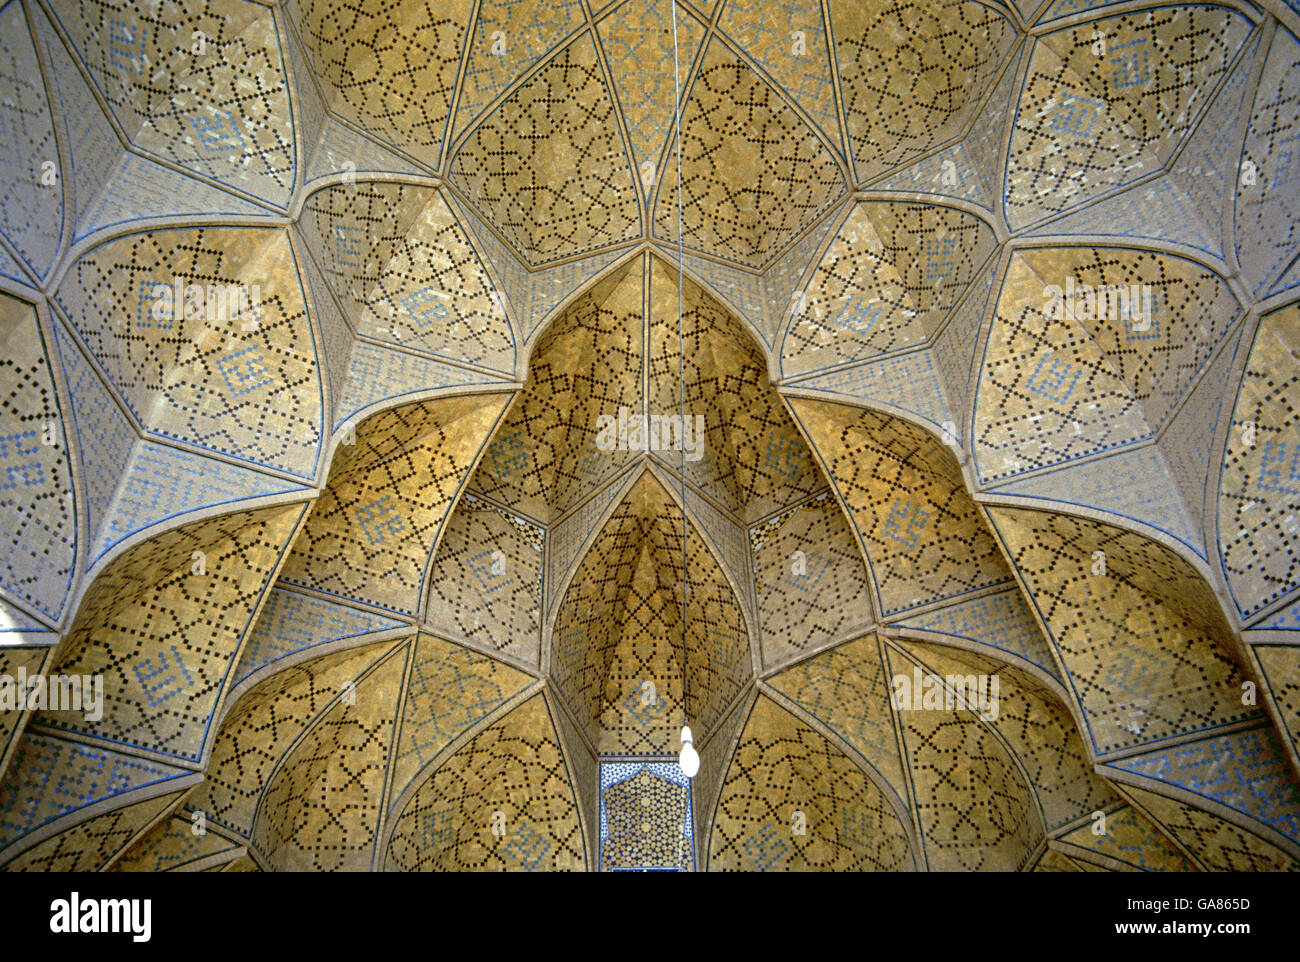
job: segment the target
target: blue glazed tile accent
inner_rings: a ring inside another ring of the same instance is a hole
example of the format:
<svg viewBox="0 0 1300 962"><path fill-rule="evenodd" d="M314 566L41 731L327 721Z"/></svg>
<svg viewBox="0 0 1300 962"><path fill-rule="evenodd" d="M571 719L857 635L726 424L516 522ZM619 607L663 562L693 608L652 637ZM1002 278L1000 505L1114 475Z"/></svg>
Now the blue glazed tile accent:
<svg viewBox="0 0 1300 962"><path fill-rule="evenodd" d="M1038 625L1017 588L971 600L959 602L898 622L899 627L911 627L959 637L986 644L1019 655L1053 675L1057 675L1055 661Z"/></svg>
<svg viewBox="0 0 1300 962"><path fill-rule="evenodd" d="M1271 826L1291 838L1300 840L1300 792L1293 783L1284 754L1270 727L1202 739L1193 743L1110 763L1115 767L1170 783L1239 811Z"/></svg>
<svg viewBox="0 0 1300 962"><path fill-rule="evenodd" d="M29 731L18 744L9 769L11 776L0 784L0 840L11 841L59 817L96 801L189 773L180 769L108 750L74 743Z"/></svg>
<svg viewBox="0 0 1300 962"><path fill-rule="evenodd" d="M276 587L269 594L264 607L248 639L235 674L236 683L263 667L287 655L331 641L401 627L401 622L339 604L306 596Z"/></svg>
<svg viewBox="0 0 1300 962"><path fill-rule="evenodd" d="M912 412L941 429L953 417L948 408L933 353L927 349L855 366L798 382L798 388L842 393L868 401L885 402Z"/></svg>
<svg viewBox="0 0 1300 962"><path fill-rule="evenodd" d="M1178 539L1204 558L1205 548L1184 503L1182 494L1156 445L1138 449L1124 450L1099 460L1061 468L1048 474L1012 483L998 488L999 493L1025 495L1099 508L1158 528Z"/></svg>
<svg viewBox="0 0 1300 962"><path fill-rule="evenodd" d="M97 532L88 563L92 563L117 543L134 533L159 522L202 508L249 498L308 489L257 472L146 440L135 446L110 509Z"/></svg>
<svg viewBox="0 0 1300 962"><path fill-rule="evenodd" d="M1269 629L1292 630L1300 631L1300 601L1295 601L1252 627L1259 629Z"/></svg>

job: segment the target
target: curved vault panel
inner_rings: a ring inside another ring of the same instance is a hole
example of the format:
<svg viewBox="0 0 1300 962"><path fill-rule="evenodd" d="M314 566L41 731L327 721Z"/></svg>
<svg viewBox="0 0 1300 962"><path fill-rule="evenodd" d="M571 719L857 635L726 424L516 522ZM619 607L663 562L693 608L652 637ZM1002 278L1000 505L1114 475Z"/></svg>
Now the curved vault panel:
<svg viewBox="0 0 1300 962"><path fill-rule="evenodd" d="M749 715L722 785L709 844L708 869L715 871L739 870L782 871L834 870L847 871L911 871L916 864L906 828L875 784L843 753L823 736L768 699L760 696ZM800 813L807 831L802 835L790 831Z"/></svg>
<svg viewBox="0 0 1300 962"><path fill-rule="evenodd" d="M909 793L900 756L890 700L892 690L882 647L873 633L841 645L803 661L767 679L767 684L813 716L846 741L892 790L898 806L906 807Z"/></svg>
<svg viewBox="0 0 1300 962"><path fill-rule="evenodd" d="M448 122L471 5L469 0L441 4L435 9L417 0L392 4L374 11L357 6L342 10L322 0L296 0L286 5L287 15L303 44L315 79L319 80L327 109L419 159L428 167L436 169ZM410 96L417 89L421 96Z"/></svg>
<svg viewBox="0 0 1300 962"><path fill-rule="evenodd" d="M393 642L364 643L288 667L253 686L226 712L209 758L205 782L190 799L191 808L202 812L216 826L240 837L249 837L263 790L284 754L331 703L340 697L346 684L353 682L395 647Z"/></svg>
<svg viewBox="0 0 1300 962"><path fill-rule="evenodd" d="M517 515L467 493L449 517L428 576L429 589L424 621L441 634L538 666L540 662L542 614L542 567L546 530Z"/></svg>
<svg viewBox="0 0 1300 962"><path fill-rule="evenodd" d="M600 449L596 444L600 414L617 415L620 409L639 410L642 405L642 266L639 258L610 272L596 283L547 328L534 347L527 382L486 451L473 482L473 490L547 525L632 460L631 452Z"/></svg>
<svg viewBox="0 0 1300 962"><path fill-rule="evenodd" d="M764 520L748 529L761 636L761 664L764 670L844 639L870 625L873 620L869 575L847 519L830 492L824 492Z"/></svg>
<svg viewBox="0 0 1300 962"><path fill-rule="evenodd" d="M1243 614L1252 615L1300 587L1300 563L1293 544L1296 508L1300 505L1300 421L1293 412L1293 399L1300 380L1300 305L1293 304L1262 317L1250 348L1228 431L1218 495L1218 532L1222 562L1235 600Z"/></svg>
<svg viewBox="0 0 1300 962"><path fill-rule="evenodd" d="M300 504L243 511L184 525L121 553L93 582L61 647L54 670L65 675L101 675L105 681L103 717L95 721L78 711L41 711L32 724L54 731L66 731L135 747L168 758L196 762L203 758L214 732L213 716L232 679L235 659L284 550L304 511Z"/></svg>
<svg viewBox="0 0 1300 962"><path fill-rule="evenodd" d="M601 754L669 754L675 746L683 712L702 733L710 731L752 675L749 637L740 604L718 563L692 526L683 545L680 508L654 474L646 472L633 484L590 547L559 606L552 634L551 677L589 738ZM683 561L689 574L691 592L683 626ZM645 701L646 681L654 687L654 699ZM683 674L687 701L683 704Z"/></svg>
<svg viewBox="0 0 1300 962"><path fill-rule="evenodd" d="M680 183L682 197L681 242L691 249L713 255L754 270L762 269L845 194L844 174L832 154L803 119L764 80L716 38L711 40L682 110L681 179L675 163L668 163L659 184L654 216L654 236L664 242L678 242L677 196Z"/></svg>
<svg viewBox="0 0 1300 962"><path fill-rule="evenodd" d="M99 869L161 810L150 801L164 794L174 803L199 780L193 771L88 744L78 744L29 729L21 738L0 788L0 809L5 815L0 827L0 865L73 871Z"/></svg>
<svg viewBox="0 0 1300 962"><path fill-rule="evenodd" d="M335 701L293 745L266 783L249 835L269 865L279 870L307 870L330 871L366 869L371 863L375 836L383 808L387 747L392 739L405 661L397 652L384 657L355 683L346 696Z"/></svg>
<svg viewBox="0 0 1300 962"><path fill-rule="evenodd" d="M39 64L21 3L10 3L0 10L0 61L12 107L6 104L5 114L10 132L0 144L0 162L9 173L0 192L0 230L13 246L19 258L36 277L45 278L57 257L64 211L62 191L32 189L39 178L41 165L35 161L57 154L54 123L43 85ZM0 272L20 282L27 281L23 271L6 252L0 259L7 264Z"/></svg>
<svg viewBox="0 0 1300 962"><path fill-rule="evenodd" d="M280 36L272 9L248 1L210 0L184 6L160 6L133 0L125 4L94 2L59 8L59 22L130 142L139 149L200 175L285 208L296 180L294 133Z"/></svg>
<svg viewBox="0 0 1300 962"><path fill-rule="evenodd" d="M68 431L60 410L50 358L56 355L47 344L33 305L0 293L0 430L6 482L0 488L0 511L9 535L0 549L0 589L52 619L59 618L72 584L78 542Z"/></svg>
<svg viewBox="0 0 1300 962"><path fill-rule="evenodd" d="M682 381L684 377L686 415L704 418L705 436L702 454L696 461L688 457L684 466L687 481L738 520L749 522L807 496L823 484L820 473L772 386L764 356L733 315L700 287L683 278L680 322L678 315L677 270L656 257L650 259L649 292L649 401L651 414L682 411ZM682 470L682 455L674 451L659 451L652 454L674 471Z"/></svg>
<svg viewBox="0 0 1300 962"><path fill-rule="evenodd" d="M658 172L675 124L676 78L673 72L665 69L646 71L646 64L667 64L674 56L672 33L673 19L672 0L649 0L643 3L618 4L598 21L597 29L610 70L640 182L648 193L660 176ZM676 15L678 37L676 54L684 80L696 55L705 30L684 5L677 3Z"/></svg>
<svg viewBox="0 0 1300 962"><path fill-rule="evenodd" d="M161 820L143 836L137 839L113 864L110 870L115 872L132 871L174 871L185 872L214 870L246 855L247 849L213 831L198 835L193 832L194 822L192 813L177 809L177 813Z"/></svg>
<svg viewBox="0 0 1300 962"><path fill-rule="evenodd" d="M355 444L340 447L328 481L281 573L286 584L301 586L410 615L418 611L431 555L445 521L484 440L489 435L507 400L502 394L487 394L419 402L374 415L357 433Z"/></svg>
<svg viewBox="0 0 1300 962"><path fill-rule="evenodd" d="M1030 781L1007 744L972 710L899 711L899 725L927 861L931 871L1016 870L1024 868L1046 830ZM887 654L891 675L931 671L928 665L892 646Z"/></svg>
<svg viewBox="0 0 1300 962"><path fill-rule="evenodd" d="M855 205L822 258L799 303L783 345L782 372L788 377L919 345L931 338L994 247L994 232L977 217L955 209L934 206L885 202L865 202Z"/></svg>
<svg viewBox="0 0 1300 962"><path fill-rule="evenodd" d="M1196 870L1196 866L1170 839L1163 828L1130 804L1104 809L1106 817L1106 833L1097 835L1089 823L1053 840L1048 854L1059 854L1073 866L1072 870L1099 871L1187 872Z"/></svg>
<svg viewBox="0 0 1300 962"><path fill-rule="evenodd" d="M975 403L973 450L980 482L991 484L1040 468L1143 442L1163 428L1240 311L1228 284L1212 270L1188 260L1154 252L1119 248L1045 248L1016 252L1007 268L981 367ZM1097 294L1098 290L1127 288L1128 306L1116 296Z"/></svg>
<svg viewBox="0 0 1300 962"><path fill-rule="evenodd" d="M619 136L614 104L591 35L584 32L506 99L458 147L450 165L450 178L531 269L641 235L641 214L628 157Z"/></svg>
<svg viewBox="0 0 1300 962"><path fill-rule="evenodd" d="M1086 725L1086 733L1097 755L1240 721L1259 713L1243 705L1241 695L1244 676L1238 666L1229 628L1210 587L1187 562L1167 548L1123 529L1066 515L990 506L988 512L1047 630Z"/></svg>
<svg viewBox="0 0 1300 962"><path fill-rule="evenodd" d="M1280 26L1274 32L1263 71L1257 86L1238 168L1258 171L1256 178L1238 177L1233 217L1238 262L1259 293L1294 287L1300 278L1293 262L1281 281L1276 277L1300 250L1295 226L1300 220L1294 189L1298 160L1294 151L1284 147L1295 139L1300 121L1300 105L1294 92L1300 77L1300 42L1292 31Z"/></svg>
<svg viewBox="0 0 1300 962"><path fill-rule="evenodd" d="M645 255L614 268L559 315L537 341L522 395L504 418L471 485L474 491L549 527L631 463L639 453L601 439L602 417L679 414L682 410L681 344L685 344L686 415L703 419L704 439L699 452L688 452L685 469L688 482L735 521L751 521L813 493L821 484L818 471L771 385L763 354L732 314L697 283L682 279L682 316L678 319L678 275L673 267L656 255ZM650 455L672 472L682 469L682 454L677 450L656 450Z"/></svg>
<svg viewBox="0 0 1300 962"><path fill-rule="evenodd" d="M1035 42L1007 156L1005 212L1012 229L1023 228L1095 197L1169 162L1251 30L1247 18L1224 6L1163 6L1106 17L1043 35Z"/></svg>
<svg viewBox="0 0 1300 962"><path fill-rule="evenodd" d="M859 183L869 180L890 169L908 164L959 131L977 105L974 92L986 89L1015 39L1015 28L1005 16L989 6L974 2L946 2L941 4L866 2L835 0L829 6L835 42L835 58L845 101L844 115Z"/></svg>
<svg viewBox="0 0 1300 962"><path fill-rule="evenodd" d="M975 652L909 640L899 640L896 644L934 672L948 677L997 676L999 680L997 714L988 723L1024 770L1042 814L1044 828L1048 833L1079 822L1116 800L1114 792L1096 772L1071 715L1058 694L1028 672Z"/></svg>
<svg viewBox="0 0 1300 962"><path fill-rule="evenodd" d="M871 569L883 613L891 614L1010 580L1009 573L966 488L953 453L932 436L902 420L841 404L790 398L790 406L822 458L856 526Z"/></svg>
<svg viewBox="0 0 1300 962"><path fill-rule="evenodd" d="M514 337L501 298L465 230L439 189L374 181L322 188L306 197L300 223L302 233L357 334L442 358L512 373L515 365Z"/></svg>
<svg viewBox="0 0 1300 962"><path fill-rule="evenodd" d="M482 870L581 870L587 867L577 806L557 734L544 699L539 693L476 737L448 759L425 780L395 820L385 854L384 868L391 871ZM504 814L504 834L493 832L494 813Z"/></svg>
<svg viewBox="0 0 1300 962"><path fill-rule="evenodd" d="M108 241L80 255L58 286L57 303L136 421L153 434L308 479L314 478L325 428L316 354L294 254L285 230L216 227L149 231Z"/></svg>

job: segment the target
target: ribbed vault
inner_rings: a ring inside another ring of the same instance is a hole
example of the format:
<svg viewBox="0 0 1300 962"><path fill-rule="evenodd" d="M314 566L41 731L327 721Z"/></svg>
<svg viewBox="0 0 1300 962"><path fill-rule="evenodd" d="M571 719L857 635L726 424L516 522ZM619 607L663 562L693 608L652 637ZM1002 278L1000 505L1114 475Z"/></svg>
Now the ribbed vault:
<svg viewBox="0 0 1300 962"><path fill-rule="evenodd" d="M1300 13L1284 2L675 2L193 2L6 0L0 10L0 866L8 870L1297 870L1300 866L1300 430L1292 399L1299 382ZM6 703L19 673L99 677L103 709ZM641 444L635 429L686 415L699 445ZM950 702L966 679L998 680L996 712ZM674 763L682 722L694 727L702 770L688 785ZM937 678L930 706L899 703L899 686Z"/></svg>

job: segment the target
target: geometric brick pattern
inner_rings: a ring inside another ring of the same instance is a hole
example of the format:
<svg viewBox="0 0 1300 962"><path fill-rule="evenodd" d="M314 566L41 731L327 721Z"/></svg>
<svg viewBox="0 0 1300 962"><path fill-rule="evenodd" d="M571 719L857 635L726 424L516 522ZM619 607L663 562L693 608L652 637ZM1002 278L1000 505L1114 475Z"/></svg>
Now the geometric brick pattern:
<svg viewBox="0 0 1300 962"><path fill-rule="evenodd" d="M976 407L975 448L981 480L989 482L1142 440L1160 429L1239 311L1227 285L1211 271L1181 259L1137 250L1061 248L1020 252L1013 257L1005 279L983 364ZM1102 287L1122 286L1128 294L1138 291L1148 316L1138 317L1136 307L1091 294ZM1048 288L1069 292L1072 281L1078 294L1056 301Z"/></svg>
<svg viewBox="0 0 1300 962"><path fill-rule="evenodd" d="M327 705L341 696L349 685L396 645L391 641L340 651L291 666L264 679L243 696L224 719L209 758L205 781L187 803L192 810L204 812L209 821L246 838L251 832L257 807L268 778L286 751Z"/></svg>
<svg viewBox="0 0 1300 962"><path fill-rule="evenodd" d="M507 412L474 477L473 489L499 504L547 524L591 493L596 487L632 459L631 453L597 448L597 419L602 415L617 416L621 407L637 413L642 405L643 299L640 259L604 277L575 302L546 331L533 348L529 377L520 396Z"/></svg>
<svg viewBox="0 0 1300 962"><path fill-rule="evenodd" d="M417 611L419 593L432 548L472 460L503 407L504 395L492 394L414 403L382 413L367 421L356 435L355 444L342 446L336 456L329 481L284 567L284 581L411 614Z"/></svg>
<svg viewBox="0 0 1300 962"><path fill-rule="evenodd" d="M1005 650L1028 660L1054 677L1058 670L1050 648L1020 590L1015 587L967 601L960 601L896 623L898 627L921 629L948 635Z"/></svg>
<svg viewBox="0 0 1300 962"><path fill-rule="evenodd" d="M509 372L514 368L514 345L502 298L441 191L403 184L366 182L320 189L307 197L301 221L302 232L357 333L420 352Z"/></svg>
<svg viewBox="0 0 1300 962"><path fill-rule="evenodd" d="M53 352L42 350L44 343L33 306L6 295L0 295L0 514L5 532L0 541L0 587L53 619L59 616L71 584L77 542L68 437L75 433L64 426L48 360Z"/></svg>
<svg viewBox="0 0 1300 962"><path fill-rule="evenodd" d="M467 493L450 516L429 575L430 591L425 622L434 629L534 664L539 661L542 573L544 531L538 526Z"/></svg>
<svg viewBox="0 0 1300 962"><path fill-rule="evenodd" d="M1258 644L1251 647L1260 665L1264 681L1272 697L1296 756L1300 758L1300 647L1279 645Z"/></svg>
<svg viewBox="0 0 1300 962"><path fill-rule="evenodd" d="M295 182L294 143L287 84L274 17L268 8L248 1L204 0L181 7L159 6L140 0L91 0L60 11L59 20L90 75L132 143L155 156L284 207Z"/></svg>
<svg viewBox="0 0 1300 962"><path fill-rule="evenodd" d="M534 269L563 257L590 252L619 241L633 239L641 230L639 210L629 160L620 141L613 102L590 36L583 33L505 101L459 147L451 165L451 177L490 224L494 224L524 262Z"/></svg>
<svg viewBox="0 0 1300 962"><path fill-rule="evenodd" d="M1118 376L1094 341L1073 324L1045 310L1045 285L1065 286L1066 277L1046 281L1033 271L1024 255L1014 255L1005 279L980 376L974 433L975 454L981 480L988 482L1143 439L1151 434L1132 390Z"/></svg>
<svg viewBox="0 0 1300 962"><path fill-rule="evenodd" d="M103 748L80 744L30 730L22 736L0 786L0 847L0 861L6 859L22 836L50 822L70 815L80 809L116 796L129 799L136 791L186 775L182 769Z"/></svg>
<svg viewBox="0 0 1300 962"><path fill-rule="evenodd" d="M421 633L415 646L406 691L398 739L394 748L391 799L396 799L422 768L459 735L529 684L532 679L522 673L488 657Z"/></svg>
<svg viewBox="0 0 1300 962"><path fill-rule="evenodd" d="M686 713L692 726L708 732L751 675L749 638L735 595L712 554L692 529L685 548L691 593L686 625L682 625L683 552L680 514L655 476L643 473L608 520L577 571L558 609L552 641L551 674L559 691L600 752L659 754L675 750L683 716L683 643L686 649Z"/></svg>
<svg viewBox="0 0 1300 962"><path fill-rule="evenodd" d="M106 242L80 256L58 286L58 303L129 409L146 429L171 438L309 478L315 474L322 415L314 349L302 291L286 232L279 230L204 228L145 232ZM177 284L185 286L182 298L175 298Z"/></svg>
<svg viewBox="0 0 1300 962"><path fill-rule="evenodd" d="M468 45L467 57L460 86L460 107L456 118L453 139L460 139L467 125L498 99L539 61L564 42L564 38L583 25L583 6L576 0L559 0L546 4L521 3L516 0L478 0L476 26Z"/></svg>
<svg viewBox="0 0 1300 962"><path fill-rule="evenodd" d="M401 623L350 607L303 595L276 587L270 592L242 650L235 678L237 684L253 673L287 656L321 645L366 634L400 627Z"/></svg>
<svg viewBox="0 0 1300 962"><path fill-rule="evenodd" d="M1028 673L995 660L966 651L911 641L898 643L937 673L947 676L982 674L999 679L997 716L989 722L1024 767L1043 811L1046 830L1051 831L1085 816L1109 803L1115 795L1095 772L1073 720L1057 696Z"/></svg>
<svg viewBox="0 0 1300 962"><path fill-rule="evenodd" d="M22 853L3 866L6 872L33 871L66 873L75 872L92 872L101 869L155 818L174 804L181 797L177 794L169 794L126 805L82 822L71 829L43 841Z"/></svg>
<svg viewBox="0 0 1300 962"><path fill-rule="evenodd" d="M684 465L687 480L737 518L749 522L806 497L824 483L811 456L769 380L769 372L755 342L714 298L692 282L683 281L680 322L676 270L657 258L650 259L649 408L651 415L681 413L684 347L685 415L704 418L705 432L703 456ZM658 451L658 459L678 472L683 466L680 452Z"/></svg>
<svg viewBox="0 0 1300 962"><path fill-rule="evenodd" d="M901 798L907 798L907 788L899 755L890 706L891 693L881 653L875 635L869 635L801 662L770 679L769 684L839 734L877 770Z"/></svg>
<svg viewBox="0 0 1300 962"><path fill-rule="evenodd" d="M1132 533L1100 523L1044 512L992 507L989 512L1050 633L1081 706L1095 750L1100 754L1251 717L1259 711L1241 704L1243 674L1228 654L1228 633L1221 617L1210 618L1207 586L1186 562L1169 550Z"/></svg>
<svg viewBox="0 0 1300 962"><path fill-rule="evenodd" d="M972 215L944 207L887 203L863 203L855 206L821 261L803 296L783 347L782 370L789 376L917 345L934 332L975 275L976 270L993 249L993 231Z"/></svg>
<svg viewBox="0 0 1300 962"><path fill-rule="evenodd" d="M755 3L709 0L353 0L33 3L0 4L0 516L0 669L101 674L106 712L17 709L0 726L0 861L40 869L698 868L921 868L1098 870L1297 867L1296 660L1282 632L1298 623L1293 437L1300 111L1294 20L1280 6L1110 5L1102 0L973 0ZM893 668L1001 678L998 716L890 707ZM703 415L703 457L608 448L599 418L627 413ZM1049 310L1052 287L1147 289L1150 318L1106 304ZM670 759L684 718L694 727L703 767L688 784ZM1242 705L1248 658L1261 698ZM212 821L207 837L189 831L192 807ZM1090 835L1095 811L1110 813L1108 836Z"/></svg>
<svg viewBox="0 0 1300 962"><path fill-rule="evenodd" d="M193 871L186 865L234 850L236 845L214 832L195 833L196 822L186 812L164 820L131 845L130 850L114 863L112 871Z"/></svg>
<svg viewBox="0 0 1300 962"><path fill-rule="evenodd" d="M597 31L610 69L640 181L646 181L641 172L646 163L657 169L666 144L672 137L676 91L675 76L671 69L645 71L645 63L668 63L673 56L673 44L671 0L644 0L644 2L623 3L598 22ZM683 82L697 51L703 31L699 23L680 6L677 11L677 57L681 67Z"/></svg>
<svg viewBox="0 0 1300 962"><path fill-rule="evenodd" d="M64 674L104 676L103 717L95 722L76 711L39 711L35 721L53 728L78 732L197 762L211 733L212 715L235 667L232 660L243 639L254 608L267 586L267 579L303 510L299 504L240 512L189 524L126 551L97 577L80 608L54 670Z"/></svg>
<svg viewBox="0 0 1300 962"><path fill-rule="evenodd" d="M57 157L54 125L38 62L27 27L23 4L11 3L0 9L0 80L7 95L0 100L0 122L5 132L0 148L0 230L17 251L19 258L40 277L52 268L58 247L63 210L63 192L56 187L39 187L43 162ZM15 264L4 272L17 279L25 277Z"/></svg>
<svg viewBox="0 0 1300 962"><path fill-rule="evenodd" d="M764 269L779 253L835 203L845 192L844 174L812 129L759 75L737 58L716 38L709 45L682 115L681 240L686 246L756 270ZM660 183L654 218L654 234L660 240L675 243L678 239L678 174L675 162L668 164Z"/></svg>
<svg viewBox="0 0 1300 962"><path fill-rule="evenodd" d="M755 585L760 613L763 666L768 668L846 637L870 624L872 620L868 576L862 557L843 512L830 494L826 492L767 519L750 529Z"/></svg>
<svg viewBox="0 0 1300 962"><path fill-rule="evenodd" d="M1075 26L1041 37L1035 45L1008 155L1006 209L1013 227L1022 227L1091 198L1163 163L1179 144L1249 32L1250 24L1243 16L1225 8L1191 5L1125 14Z"/></svg>
<svg viewBox="0 0 1300 962"><path fill-rule="evenodd" d="M1271 725L1217 736L1212 735L1175 747L1110 763L1115 767L1163 781L1212 800L1269 826L1294 839L1300 840L1300 793L1291 782L1285 752L1274 735Z"/></svg>
<svg viewBox="0 0 1300 962"><path fill-rule="evenodd" d="M1094 825L1101 826L1100 821L1091 821L1060 838L1061 851L1069 853L1077 863L1086 868L1099 864L1115 871L1182 872L1194 871L1195 867L1145 815L1128 805L1105 813L1105 832L1094 832ZM1075 855L1080 849L1088 855Z"/></svg>
<svg viewBox="0 0 1300 962"><path fill-rule="evenodd" d="M1300 152L1296 149L1300 134L1300 42L1290 30L1280 27L1275 30L1264 71L1260 79L1251 112L1240 162L1242 174L1253 169L1256 177L1238 176L1233 210L1237 256L1247 279L1262 293L1300 250L1300 239L1297 235L1300 211L1296 198L1297 181L1300 177Z"/></svg>
<svg viewBox="0 0 1300 962"><path fill-rule="evenodd" d="M341 7L323 0L296 0L286 5L289 17L303 42L315 76L319 79L331 110L432 166L437 164L453 96L468 15L472 4L466 0L439 4L436 10L417 0L393 0L374 6L355 4Z"/></svg>
<svg viewBox="0 0 1300 962"><path fill-rule="evenodd" d="M1252 614L1300 585L1300 544L1297 540L1297 510L1300 506L1300 419L1295 410L1296 391L1300 383L1300 305L1291 305L1262 318L1249 354L1232 415L1218 497L1219 536L1224 568L1237 604L1245 614Z"/></svg>
<svg viewBox="0 0 1300 962"><path fill-rule="evenodd" d="M844 405L796 399L790 403L822 456L861 534L885 614L897 612L1009 580L1010 575L985 524L978 515L951 452L931 436L899 419Z"/></svg>
<svg viewBox="0 0 1300 962"><path fill-rule="evenodd" d="M321 715L285 757L277 771L268 780L250 836L270 866L281 871L352 871L368 869L381 813L389 749L393 737L405 659L405 647L385 658Z"/></svg>
<svg viewBox="0 0 1300 962"><path fill-rule="evenodd" d="M1300 871L1300 860L1260 837L1210 813L1164 796L1126 785L1125 790L1158 821L1162 829L1183 846L1210 871L1218 872L1267 871Z"/></svg>
<svg viewBox="0 0 1300 962"><path fill-rule="evenodd" d="M727 4L719 25L763 70L774 78L778 90L786 91L837 152L842 154L826 28L817 4Z"/></svg>
<svg viewBox="0 0 1300 962"><path fill-rule="evenodd" d="M869 179L887 170L910 163L957 132L978 104L979 93L986 90L1016 36L1011 21L991 7L973 2L946 2L941 4L862 2L855 0L831 0L830 9L840 81L845 97L845 115L859 181Z"/></svg>
<svg viewBox="0 0 1300 962"><path fill-rule="evenodd" d="M538 694L492 726L480 733L430 774L397 817L383 864L390 871L572 871L586 868L577 806L557 737L542 696Z"/></svg>
<svg viewBox="0 0 1300 962"><path fill-rule="evenodd" d="M747 721L723 785L709 847L709 870L713 871L906 871L914 868L907 832L878 788L848 758L821 735L769 700L760 696Z"/></svg>
<svg viewBox="0 0 1300 962"><path fill-rule="evenodd" d="M1043 838L1044 826L1034 800L1034 791L1015 761L1009 748L973 710L926 710L902 710L897 713L915 798L916 811L923 830L923 843L931 871L1018 870L1024 868L1036 844ZM888 660L892 676L910 676L918 665L923 672L939 672L937 668L910 658L891 648Z"/></svg>

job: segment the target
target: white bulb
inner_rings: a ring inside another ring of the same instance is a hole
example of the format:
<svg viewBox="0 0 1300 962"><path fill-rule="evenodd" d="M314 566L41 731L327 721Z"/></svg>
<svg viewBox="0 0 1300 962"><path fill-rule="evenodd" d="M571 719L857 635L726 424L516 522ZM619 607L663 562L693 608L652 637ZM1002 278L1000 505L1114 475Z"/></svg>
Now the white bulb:
<svg viewBox="0 0 1300 962"><path fill-rule="evenodd" d="M682 746L679 756L679 766L686 778L694 778L700 768L700 759L693 745L693 738L690 728L687 726L682 729Z"/></svg>

